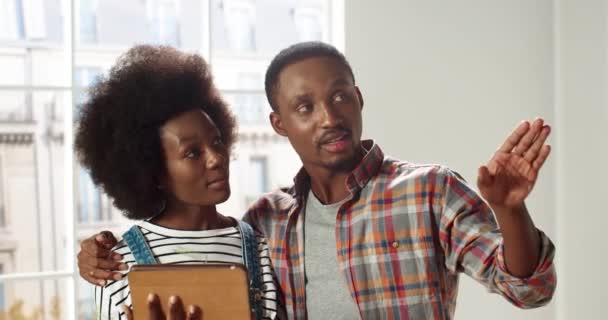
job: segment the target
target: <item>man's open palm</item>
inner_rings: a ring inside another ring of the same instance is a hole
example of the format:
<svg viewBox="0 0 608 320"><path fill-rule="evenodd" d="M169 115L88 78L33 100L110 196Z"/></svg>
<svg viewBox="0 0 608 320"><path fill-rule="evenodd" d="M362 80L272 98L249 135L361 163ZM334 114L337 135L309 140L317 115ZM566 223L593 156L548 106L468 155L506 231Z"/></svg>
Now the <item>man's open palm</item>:
<svg viewBox="0 0 608 320"><path fill-rule="evenodd" d="M521 205L534 187L540 170L548 156L551 150L549 145L545 144L546 140L550 133L550 127L541 119L537 119L530 123L526 121L519 124L494 154L487 164L479 168L478 181L478 187L482 196L490 205L508 208L514 208Z"/></svg>

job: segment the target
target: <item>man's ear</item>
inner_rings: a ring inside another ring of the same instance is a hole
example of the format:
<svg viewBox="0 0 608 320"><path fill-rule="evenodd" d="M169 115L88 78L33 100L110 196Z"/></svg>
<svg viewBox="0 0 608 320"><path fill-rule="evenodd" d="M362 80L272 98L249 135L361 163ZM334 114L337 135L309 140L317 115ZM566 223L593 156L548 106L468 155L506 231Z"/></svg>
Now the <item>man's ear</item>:
<svg viewBox="0 0 608 320"><path fill-rule="evenodd" d="M287 133L283 126L281 118L281 116L278 112L274 111L272 111L269 116L269 119L272 126L274 130L278 135L283 136L287 136Z"/></svg>
<svg viewBox="0 0 608 320"><path fill-rule="evenodd" d="M356 92L361 106L361 110L362 108L363 110L364 102L362 95L358 86L355 86Z"/></svg>

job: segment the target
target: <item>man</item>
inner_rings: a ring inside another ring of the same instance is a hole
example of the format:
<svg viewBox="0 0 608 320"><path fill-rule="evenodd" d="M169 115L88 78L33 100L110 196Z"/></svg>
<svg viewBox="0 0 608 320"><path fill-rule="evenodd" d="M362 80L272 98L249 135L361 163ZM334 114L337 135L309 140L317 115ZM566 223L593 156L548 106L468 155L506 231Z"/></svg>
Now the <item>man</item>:
<svg viewBox="0 0 608 320"><path fill-rule="evenodd" d="M479 167L478 188L486 203L453 171L439 165L419 165L386 157L378 145L371 140L361 140L363 99L350 66L344 56L331 46L315 42L297 44L282 51L273 60L267 70L265 84L267 97L273 109L269 120L277 133L288 138L304 164L291 188L275 191L260 198L243 218L267 236L274 268L284 294L289 318L334 319L451 319L454 313L459 273L464 272L519 307L530 308L544 305L552 298L556 281L553 263L554 248L550 240L535 227L524 204L551 149L545 143L551 128L540 119L521 122L486 165ZM119 263L111 260L107 249L116 243L107 233L105 237L98 235L84 241L78 258L81 275L90 282L111 278Z"/></svg>

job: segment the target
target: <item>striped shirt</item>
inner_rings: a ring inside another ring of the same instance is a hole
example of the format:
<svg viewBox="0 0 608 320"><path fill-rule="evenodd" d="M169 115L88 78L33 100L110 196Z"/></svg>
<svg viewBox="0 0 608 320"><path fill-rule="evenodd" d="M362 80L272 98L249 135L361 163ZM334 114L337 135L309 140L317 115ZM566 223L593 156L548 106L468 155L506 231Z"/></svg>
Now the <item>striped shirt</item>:
<svg viewBox="0 0 608 320"><path fill-rule="evenodd" d="M557 282L553 264L554 246L540 229L541 249L539 262L533 274L527 278L519 278L509 274L505 266L501 233L492 211L476 192L469 187L457 173L439 165L418 165L385 157L379 146L370 141L363 141L367 154L345 182L352 197L340 207L336 220L336 252L341 273L363 319L453 319L456 301L459 274L463 272L485 286L489 291L500 294L513 304L522 308L532 308L546 304L552 297ZM294 186L264 195L246 214L244 220L266 235L270 249L270 256L284 294L287 311L290 318L305 319L307 314L304 250L304 217L302 213L311 178L302 169L294 181Z"/></svg>
<svg viewBox="0 0 608 320"><path fill-rule="evenodd" d="M159 226L143 220L139 226L149 245L157 261L162 264L243 263L240 232L234 227L221 229L198 231L187 231L171 229ZM128 285L128 276L118 281L110 281L103 287L95 287L95 297L98 320L127 320L122 310L123 303L131 307L130 291ZM277 303L281 294L277 290L276 278L273 272L266 241L263 237L257 236L258 250L262 274L263 296L263 319L270 319L283 318L278 315L285 313L277 311L278 303L283 309L283 302ZM112 251L122 255L124 262L130 267L136 264L135 259L126 243L122 239Z"/></svg>

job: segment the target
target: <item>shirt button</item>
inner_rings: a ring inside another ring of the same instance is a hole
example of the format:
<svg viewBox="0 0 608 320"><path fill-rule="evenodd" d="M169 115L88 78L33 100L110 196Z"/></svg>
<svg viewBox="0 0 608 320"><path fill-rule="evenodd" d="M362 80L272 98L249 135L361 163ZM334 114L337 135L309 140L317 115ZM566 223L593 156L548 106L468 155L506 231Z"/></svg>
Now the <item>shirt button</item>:
<svg viewBox="0 0 608 320"><path fill-rule="evenodd" d="M397 248L399 247L399 243L397 241L393 241L395 242L392 242L392 247L396 249Z"/></svg>

